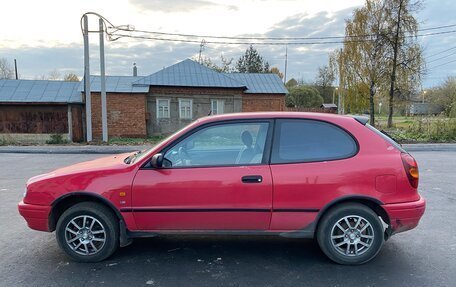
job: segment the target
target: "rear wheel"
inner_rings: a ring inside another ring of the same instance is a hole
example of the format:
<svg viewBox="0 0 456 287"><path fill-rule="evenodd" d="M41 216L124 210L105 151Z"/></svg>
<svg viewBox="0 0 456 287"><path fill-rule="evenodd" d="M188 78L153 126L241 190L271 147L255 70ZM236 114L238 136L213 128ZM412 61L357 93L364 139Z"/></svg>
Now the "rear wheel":
<svg viewBox="0 0 456 287"><path fill-rule="evenodd" d="M77 261L82 262L98 262L104 260L114 253L119 245L119 230L116 217L107 207L93 202L85 202L74 205L64 212L58 221L56 229L56 236L58 244L68 256Z"/></svg>
<svg viewBox="0 0 456 287"><path fill-rule="evenodd" d="M317 240L323 252L333 261L340 264L349 264L354 265L366 263L375 257L379 252L384 241L384 232L382 223L375 212L362 204L352 203L338 206L331 210L322 218L317 231Z"/></svg>

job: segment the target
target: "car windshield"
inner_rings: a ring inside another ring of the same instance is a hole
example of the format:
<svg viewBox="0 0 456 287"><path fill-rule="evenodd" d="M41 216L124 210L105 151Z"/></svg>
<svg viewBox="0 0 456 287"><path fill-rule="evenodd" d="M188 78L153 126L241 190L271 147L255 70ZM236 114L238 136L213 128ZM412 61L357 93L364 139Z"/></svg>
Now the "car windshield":
<svg viewBox="0 0 456 287"><path fill-rule="evenodd" d="M147 155L154 147L155 146L160 144L163 142L167 141L174 136L179 133L186 128L191 125L191 124L187 126L182 128L170 135L164 139L157 143L153 146L147 149L140 151L137 152L131 155L124 159L124 161L126 164L130 164L135 162L141 159Z"/></svg>

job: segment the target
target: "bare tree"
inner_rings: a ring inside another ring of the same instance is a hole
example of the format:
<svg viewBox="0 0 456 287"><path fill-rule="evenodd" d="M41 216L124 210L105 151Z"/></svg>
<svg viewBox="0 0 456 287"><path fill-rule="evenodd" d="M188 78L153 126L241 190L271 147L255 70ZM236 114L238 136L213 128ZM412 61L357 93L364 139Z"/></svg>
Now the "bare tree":
<svg viewBox="0 0 456 287"><path fill-rule="evenodd" d="M49 80L60 80L61 78L61 74L57 69L53 69L55 70L50 71L47 78Z"/></svg>
<svg viewBox="0 0 456 287"><path fill-rule="evenodd" d="M79 79L77 75L73 73L69 73L67 74L63 77L64 82L65 81L79 82Z"/></svg>
<svg viewBox="0 0 456 287"><path fill-rule="evenodd" d="M14 77L14 71L7 60L8 59L2 58L0 58L0 79L13 79Z"/></svg>

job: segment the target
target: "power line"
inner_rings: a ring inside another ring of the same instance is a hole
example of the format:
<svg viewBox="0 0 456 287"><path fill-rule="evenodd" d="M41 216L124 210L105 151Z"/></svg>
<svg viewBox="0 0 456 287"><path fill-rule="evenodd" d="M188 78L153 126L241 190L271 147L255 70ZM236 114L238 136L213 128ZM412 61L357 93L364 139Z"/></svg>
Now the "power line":
<svg viewBox="0 0 456 287"><path fill-rule="evenodd" d="M431 70L432 70L439 67L446 65L451 63L456 62L456 59L439 65L434 66L428 69Z"/></svg>
<svg viewBox="0 0 456 287"><path fill-rule="evenodd" d="M357 40L329 41L323 41L301 42L259 42L221 41L206 41L206 44L212 44L235 45L306 45L329 44L340 44L352 42L361 42L372 41L372 39L359 39ZM123 34L114 32L109 34L112 40L116 40L120 38L133 38L147 40L169 41L172 42L197 43L201 43L201 41L199 40L184 39L168 38L149 36L141 35ZM431 36L452 33L456 33L456 30L452 30L450 31L429 33L417 35L416 36L417 37ZM405 36L408 37L415 37L415 36Z"/></svg>
<svg viewBox="0 0 456 287"><path fill-rule="evenodd" d="M274 40L278 41L301 40L328 40L335 39L358 38L366 38L376 36L376 34L358 35L334 36L308 37L254 37L232 36L223 36L207 35L189 34L179 33L163 32L143 30L132 29L130 25L126 28L114 28L118 31L132 31L140 33L148 34L152 34L166 36L174 36L190 38L201 38L216 39L239 40ZM456 27L456 24L450 25L433 27L422 29L417 30L417 32L432 30L443 29L452 27ZM424 36L442 34L452 33L456 32L456 29L451 31L446 31L423 34L416 36ZM408 37L414 37L414 35L408 35Z"/></svg>
<svg viewBox="0 0 456 287"><path fill-rule="evenodd" d="M449 54L438 58L427 62L428 64L434 62L441 60L456 54L456 52L451 53Z"/></svg>
<svg viewBox="0 0 456 287"><path fill-rule="evenodd" d="M426 57L429 58L430 58L444 53L451 50L456 49L456 46L449 48L439 52L431 55L429 56Z"/></svg>

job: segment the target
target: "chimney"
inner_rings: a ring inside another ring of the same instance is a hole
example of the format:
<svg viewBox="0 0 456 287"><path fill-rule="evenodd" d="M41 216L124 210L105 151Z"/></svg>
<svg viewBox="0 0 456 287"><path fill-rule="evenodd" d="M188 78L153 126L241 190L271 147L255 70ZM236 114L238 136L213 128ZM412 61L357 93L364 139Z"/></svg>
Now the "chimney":
<svg viewBox="0 0 456 287"><path fill-rule="evenodd" d="M137 74L137 70L136 63L133 63L133 76L135 76L136 78Z"/></svg>

